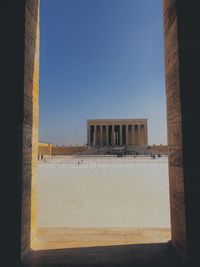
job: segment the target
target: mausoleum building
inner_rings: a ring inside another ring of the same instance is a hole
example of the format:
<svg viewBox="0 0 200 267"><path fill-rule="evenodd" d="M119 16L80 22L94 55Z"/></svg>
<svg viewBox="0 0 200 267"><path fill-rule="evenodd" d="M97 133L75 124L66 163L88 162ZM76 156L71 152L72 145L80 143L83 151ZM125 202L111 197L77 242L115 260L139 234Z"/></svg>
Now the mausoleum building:
<svg viewBox="0 0 200 267"><path fill-rule="evenodd" d="M147 123L147 119L97 119L93 120L87 120L87 143L89 146L102 145L108 146L109 145L148 145L148 136Z"/></svg>

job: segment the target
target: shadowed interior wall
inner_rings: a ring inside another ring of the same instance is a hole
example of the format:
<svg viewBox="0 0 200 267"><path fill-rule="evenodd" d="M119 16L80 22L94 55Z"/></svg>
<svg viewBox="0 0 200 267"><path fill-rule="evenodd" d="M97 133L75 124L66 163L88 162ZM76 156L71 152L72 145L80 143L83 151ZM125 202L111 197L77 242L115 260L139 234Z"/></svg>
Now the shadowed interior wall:
<svg viewBox="0 0 200 267"><path fill-rule="evenodd" d="M1 36L0 49L1 53L0 68L0 87L1 91L0 102L0 115L1 127L0 136L2 141L1 144L1 151L0 155L1 159L1 202L4 206L2 210L3 219L1 219L1 229L3 229L1 237L2 243L1 262L8 262L8 266L11 261L15 262L16 266L20 260L21 222L22 199L23 149L23 114L24 110L23 106L24 100L24 56L25 24L25 1L9 1L5 0L0 2L0 22Z"/></svg>
<svg viewBox="0 0 200 267"><path fill-rule="evenodd" d="M177 20L179 51L179 72L181 93L180 95L181 99L182 131L183 155L185 199L186 221L186 230L188 253L188 257L196 262L195 263L199 262L200 219L199 213L200 193L200 166L199 161L200 141L199 143L200 135L200 108L199 101L200 79L199 73L200 59L200 35L199 18L200 10L199 1L195 0L187 1L182 1L180 0L176 2L177 16Z"/></svg>
<svg viewBox="0 0 200 267"><path fill-rule="evenodd" d="M1 48L1 62L0 60L1 72L0 82L1 94L0 101L1 137L3 141L1 147L1 160L2 164L1 171L4 175L1 184L3 200L1 202L6 204L3 212L5 219L1 220L2 228L3 247L7 250L2 253L1 260L5 265L5 261L10 266L19 266L22 254L24 258L30 252L31 232L31 221L34 226L35 220L31 220L31 196L34 196L34 190L31 192L31 187L32 179L35 175L37 149L38 129L38 77L39 71L38 67L39 61L39 31L39 20L39 1L35 0L23 1L12 1L1 1L0 6Z"/></svg>

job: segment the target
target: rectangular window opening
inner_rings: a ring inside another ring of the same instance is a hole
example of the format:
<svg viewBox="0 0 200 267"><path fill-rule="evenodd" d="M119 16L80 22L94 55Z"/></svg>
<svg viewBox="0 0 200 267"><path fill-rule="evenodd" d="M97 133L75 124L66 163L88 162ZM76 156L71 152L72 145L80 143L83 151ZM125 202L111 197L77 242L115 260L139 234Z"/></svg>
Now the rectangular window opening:
<svg viewBox="0 0 200 267"><path fill-rule="evenodd" d="M41 0L40 25L41 29L40 52L40 98L38 160L36 226L37 224L36 239L32 248L36 250L125 245L169 242L171 237L167 143L165 80L164 75L164 51L162 21L162 0L149 3L144 0L111 1L69 0L60 0L58 6L55 0Z"/></svg>

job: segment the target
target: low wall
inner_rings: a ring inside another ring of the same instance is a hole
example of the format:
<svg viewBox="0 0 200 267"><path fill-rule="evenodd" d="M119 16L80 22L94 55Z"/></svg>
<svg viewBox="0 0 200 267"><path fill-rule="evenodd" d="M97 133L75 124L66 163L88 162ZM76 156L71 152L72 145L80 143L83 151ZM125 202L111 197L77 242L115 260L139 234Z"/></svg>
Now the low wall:
<svg viewBox="0 0 200 267"><path fill-rule="evenodd" d="M88 149L88 147L84 146L77 146L65 147L61 147L53 146L52 149L52 154L55 155L71 155L85 151L89 150Z"/></svg>
<svg viewBox="0 0 200 267"><path fill-rule="evenodd" d="M71 155L84 152L86 154L88 154L90 149L92 149L88 147L86 146L75 146L65 147L54 146L53 144L39 143L38 148L38 155ZM146 150L149 152L165 154L168 154L168 146L166 145L158 146L160 145L154 145L152 146L148 146L148 148L144 150ZM92 154L98 154L99 150L95 149L94 151L97 152Z"/></svg>
<svg viewBox="0 0 200 267"><path fill-rule="evenodd" d="M78 146L62 147L56 146L52 144L43 143L39 143L38 146L38 155L71 155L76 153L80 153L88 150L88 147L84 146Z"/></svg>
<svg viewBox="0 0 200 267"><path fill-rule="evenodd" d="M163 146L158 145L154 145L152 146L148 146L148 149L146 149L150 152L154 152L157 153L155 152L159 153L168 154L168 146L166 145L161 145Z"/></svg>

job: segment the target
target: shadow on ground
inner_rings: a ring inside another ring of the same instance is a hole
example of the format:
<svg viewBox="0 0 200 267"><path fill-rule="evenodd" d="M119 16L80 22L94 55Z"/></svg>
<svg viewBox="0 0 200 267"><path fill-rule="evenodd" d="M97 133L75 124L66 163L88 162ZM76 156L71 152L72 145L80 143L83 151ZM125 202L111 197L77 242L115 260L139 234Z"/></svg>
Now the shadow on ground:
<svg viewBox="0 0 200 267"><path fill-rule="evenodd" d="M41 264L38 266L46 266L45 263L52 267L60 266L60 264L64 264L66 266L103 266L113 266L117 267L136 266L156 266L163 267L184 266L183 262L181 262L179 258L173 249L170 242L166 243L147 244L133 245L124 245L105 247L80 248L64 249L44 251L37 251L33 252L30 258L32 263L30 266L33 267L38 265L36 264Z"/></svg>

